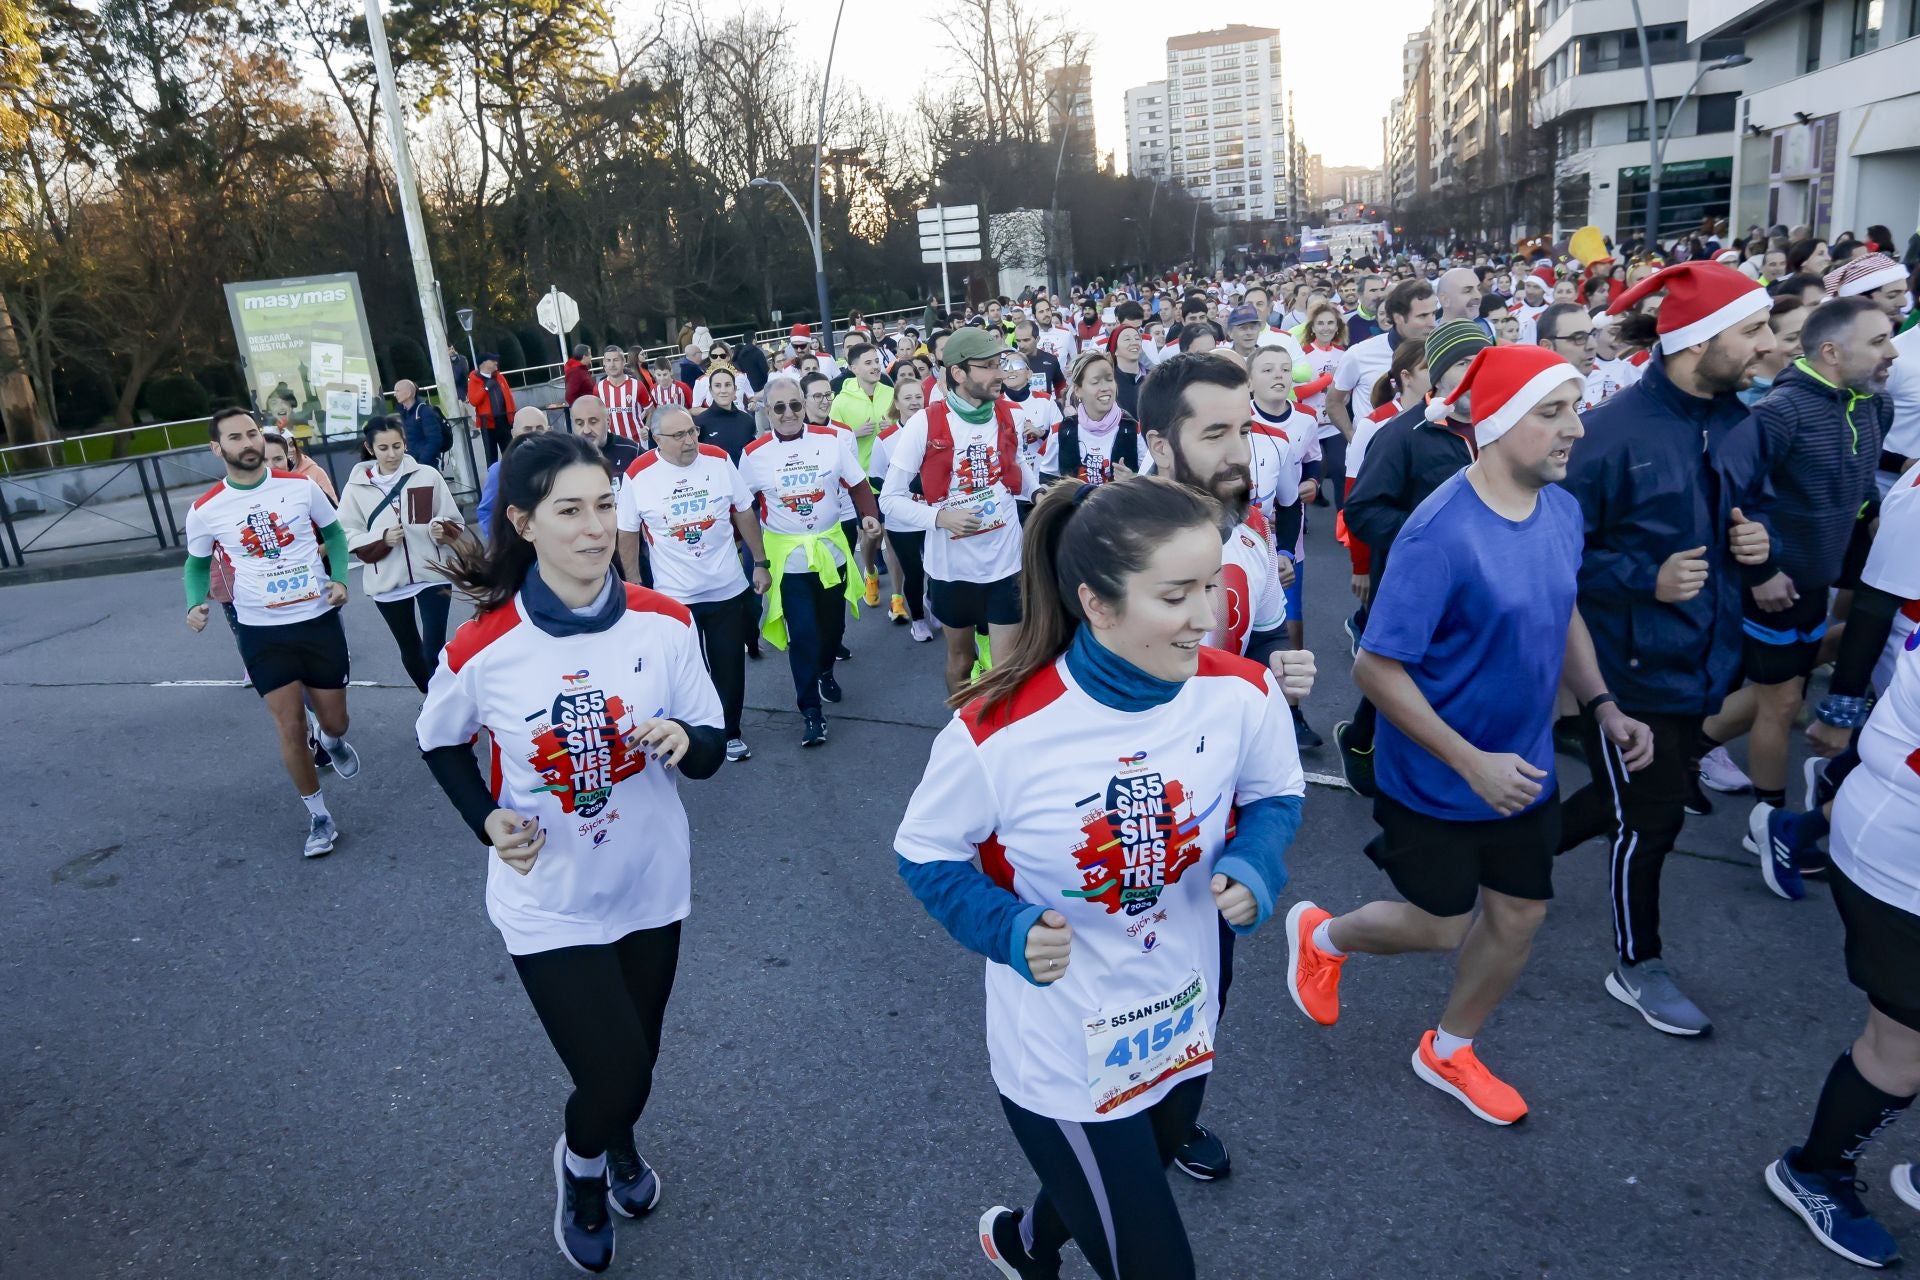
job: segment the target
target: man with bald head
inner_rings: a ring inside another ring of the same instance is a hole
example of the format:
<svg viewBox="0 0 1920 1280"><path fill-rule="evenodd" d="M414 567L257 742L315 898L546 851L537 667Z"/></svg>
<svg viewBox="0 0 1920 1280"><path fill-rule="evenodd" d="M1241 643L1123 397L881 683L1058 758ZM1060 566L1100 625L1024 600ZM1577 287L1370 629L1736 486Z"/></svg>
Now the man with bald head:
<svg viewBox="0 0 1920 1280"><path fill-rule="evenodd" d="M1491 339L1491 330L1479 325L1479 310L1482 291L1480 279L1471 267L1454 267L1443 273L1436 283L1435 287L1440 309L1439 323L1460 320L1476 324Z"/></svg>
<svg viewBox="0 0 1920 1280"><path fill-rule="evenodd" d="M393 393L406 442L407 453L420 463L437 467L440 456L449 446L450 442L444 421L436 409L419 394L415 382L403 379L395 383Z"/></svg>
<svg viewBox="0 0 1920 1280"><path fill-rule="evenodd" d="M611 429L612 416L605 402L595 393L576 398L569 411L572 433L594 444L615 468L615 491L617 496L621 478L641 454L641 449L635 442L613 433Z"/></svg>
<svg viewBox="0 0 1920 1280"><path fill-rule="evenodd" d="M476 513L478 530L483 540L490 540L492 532L492 516L497 497L501 462L512 449L513 442L529 434L548 432L550 428L546 410L537 406L527 405L516 408L512 419L508 443L487 471Z"/></svg>

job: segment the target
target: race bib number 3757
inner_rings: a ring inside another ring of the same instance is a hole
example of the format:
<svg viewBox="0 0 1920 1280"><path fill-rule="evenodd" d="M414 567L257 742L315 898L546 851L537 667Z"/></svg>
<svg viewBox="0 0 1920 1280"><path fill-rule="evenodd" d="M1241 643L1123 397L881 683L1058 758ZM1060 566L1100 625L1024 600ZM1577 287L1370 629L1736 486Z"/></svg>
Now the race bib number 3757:
<svg viewBox="0 0 1920 1280"><path fill-rule="evenodd" d="M1104 1115L1171 1078L1211 1060L1214 1055L1205 1014L1207 994L1203 977L1197 973L1178 991L1137 1004L1104 1011L1084 1022L1088 1059L1088 1078L1095 1112Z"/></svg>

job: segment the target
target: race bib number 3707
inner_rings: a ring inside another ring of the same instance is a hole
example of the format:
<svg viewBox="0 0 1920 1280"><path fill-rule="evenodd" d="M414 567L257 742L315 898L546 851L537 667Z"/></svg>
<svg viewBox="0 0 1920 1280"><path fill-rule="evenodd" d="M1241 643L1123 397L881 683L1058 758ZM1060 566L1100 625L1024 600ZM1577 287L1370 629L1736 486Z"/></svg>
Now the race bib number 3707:
<svg viewBox="0 0 1920 1280"><path fill-rule="evenodd" d="M1095 1112L1104 1115L1171 1078L1211 1060L1215 1056L1204 1014L1207 994L1203 977L1196 972L1179 991L1134 1005L1104 1011L1084 1022L1088 1059L1088 1077Z"/></svg>

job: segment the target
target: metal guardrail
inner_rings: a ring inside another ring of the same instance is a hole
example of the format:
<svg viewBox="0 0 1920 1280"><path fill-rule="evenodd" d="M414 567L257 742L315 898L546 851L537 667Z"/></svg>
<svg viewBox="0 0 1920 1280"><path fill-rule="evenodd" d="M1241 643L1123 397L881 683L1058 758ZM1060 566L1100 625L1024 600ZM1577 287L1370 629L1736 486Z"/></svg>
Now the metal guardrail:
<svg viewBox="0 0 1920 1280"><path fill-rule="evenodd" d="M62 436L50 441L0 446L0 476L65 468L131 462L132 457L112 457L110 442L119 437L158 432L170 448L149 451L138 456L151 458L193 447L174 443L183 435L205 429L207 418L148 423ZM560 381L563 374L563 362L548 362L503 371L510 381L522 387ZM869 325L882 325L891 320L918 317L925 308L910 307L864 315ZM784 340L790 332L790 326L752 331L751 340L762 345ZM682 347L670 344L641 349L641 357L649 361L681 355ZM316 440L346 440L348 433L316 432ZM709 328L710 332L737 344L745 336ZM431 399L438 384L422 384L419 392ZM836 320L835 334L847 332L847 318ZM463 395L454 398L461 410L452 416L466 416ZM598 356L590 365L596 374L601 370ZM94 457L94 451L106 445L107 455ZM46 455L48 461L34 461L30 454Z"/></svg>

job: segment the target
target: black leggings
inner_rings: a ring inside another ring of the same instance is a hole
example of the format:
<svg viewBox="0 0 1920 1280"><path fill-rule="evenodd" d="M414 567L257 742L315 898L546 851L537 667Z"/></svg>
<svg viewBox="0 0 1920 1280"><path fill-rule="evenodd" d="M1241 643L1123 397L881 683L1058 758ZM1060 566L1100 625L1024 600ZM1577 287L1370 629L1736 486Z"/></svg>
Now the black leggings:
<svg viewBox="0 0 1920 1280"><path fill-rule="evenodd" d="M1102 1280L1188 1280L1196 1274L1192 1252L1165 1170L1187 1138L1200 1109L1206 1083L1205 1075L1179 1084L1151 1108L1123 1119L1090 1123L1056 1120L1028 1111L1002 1096L1002 1105L1015 1137L1041 1182L1025 1227L1031 1232L1031 1250L1038 1259L1052 1261L1069 1238L1079 1242L1085 1260Z"/></svg>
<svg viewBox="0 0 1920 1280"><path fill-rule="evenodd" d="M409 677L421 692L425 692L445 644L451 593L450 586L431 587L408 599L376 602L376 606L398 644L403 665ZM418 610L418 626L415 617L416 606Z"/></svg>
<svg viewBox="0 0 1920 1280"><path fill-rule="evenodd" d="M886 535L891 543L901 569L901 581L896 587L906 600L912 620L924 620L927 578L924 567L923 553L926 533L922 531L889 530Z"/></svg>
<svg viewBox="0 0 1920 1280"><path fill-rule="evenodd" d="M745 654L748 637L758 627L758 597L749 589L727 600L690 605L709 673L722 704L725 732L729 740L741 737L740 722L745 690Z"/></svg>
<svg viewBox="0 0 1920 1280"><path fill-rule="evenodd" d="M542 1024L575 1085L564 1110L567 1148L587 1160L602 1154L616 1135L631 1131L649 1099L664 1015L677 967L681 925L677 923L631 933L611 944L575 946L513 957L515 968Z"/></svg>

